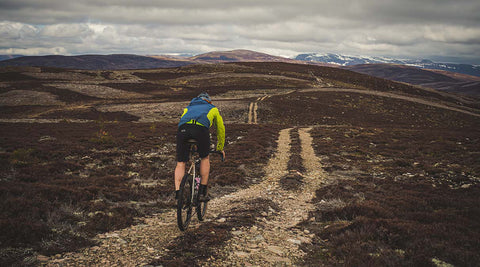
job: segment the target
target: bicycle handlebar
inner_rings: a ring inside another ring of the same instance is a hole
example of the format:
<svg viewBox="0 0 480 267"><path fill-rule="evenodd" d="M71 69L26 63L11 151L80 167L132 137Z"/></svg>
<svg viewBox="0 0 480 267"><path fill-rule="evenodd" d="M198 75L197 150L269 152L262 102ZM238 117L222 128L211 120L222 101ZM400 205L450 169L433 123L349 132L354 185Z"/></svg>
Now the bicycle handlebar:
<svg viewBox="0 0 480 267"><path fill-rule="evenodd" d="M226 161L225 160L222 152L220 151L213 150L209 152L211 153L209 154L219 154L221 157L222 162Z"/></svg>

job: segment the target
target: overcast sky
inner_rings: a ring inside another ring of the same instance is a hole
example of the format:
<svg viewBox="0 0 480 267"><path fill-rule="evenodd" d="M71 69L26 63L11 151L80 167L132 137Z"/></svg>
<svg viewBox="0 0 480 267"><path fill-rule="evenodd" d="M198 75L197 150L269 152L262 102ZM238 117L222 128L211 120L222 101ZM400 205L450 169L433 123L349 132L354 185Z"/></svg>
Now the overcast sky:
<svg viewBox="0 0 480 267"><path fill-rule="evenodd" d="M474 0L251 0L209 0L205 1L187 0L100 0L0 0L0 54L44 55L49 54L62 54L66 55L131 53L143 55L154 55L172 53L187 53L196 54L213 51L223 51L237 49L247 49L281 56L292 57L304 52L339 53L350 55L370 55L409 58L426 58L480 64L480 0Z"/></svg>

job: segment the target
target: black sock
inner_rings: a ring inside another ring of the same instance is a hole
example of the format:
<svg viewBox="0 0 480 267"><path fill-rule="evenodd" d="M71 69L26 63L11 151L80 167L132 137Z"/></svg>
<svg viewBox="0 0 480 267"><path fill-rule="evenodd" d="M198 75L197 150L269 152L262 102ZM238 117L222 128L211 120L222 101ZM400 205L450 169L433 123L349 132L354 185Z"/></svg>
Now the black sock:
<svg viewBox="0 0 480 267"><path fill-rule="evenodd" d="M199 194L202 195L204 195L204 197L207 193L207 185L200 184L199 190Z"/></svg>
<svg viewBox="0 0 480 267"><path fill-rule="evenodd" d="M175 199L179 199L179 194L180 190L176 190L175 193Z"/></svg>

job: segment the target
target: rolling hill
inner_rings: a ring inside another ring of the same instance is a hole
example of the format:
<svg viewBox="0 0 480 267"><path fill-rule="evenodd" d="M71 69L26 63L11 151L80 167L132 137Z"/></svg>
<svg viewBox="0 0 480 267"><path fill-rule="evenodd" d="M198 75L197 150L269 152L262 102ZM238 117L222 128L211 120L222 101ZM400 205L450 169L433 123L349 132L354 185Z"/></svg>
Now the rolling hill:
<svg viewBox="0 0 480 267"><path fill-rule="evenodd" d="M215 63L224 62L290 62L301 63L298 61L283 57L273 56L268 54L247 50L232 50L234 51L215 52L211 52L203 54L198 55L190 58L192 60L197 60L211 62Z"/></svg>
<svg viewBox="0 0 480 267"><path fill-rule="evenodd" d="M300 62L291 59L273 56L267 54L246 50L232 50L234 51L216 52L211 52L187 58L182 57L164 56L144 56L123 54L107 55L90 55L68 56L50 55L52 56L24 56L0 61L0 66L30 66L51 67L92 70L108 70L131 69L143 69L166 68L183 66L191 64L199 64L229 62L249 61L260 62L264 61L283 62Z"/></svg>
<svg viewBox="0 0 480 267"><path fill-rule="evenodd" d="M361 58L343 57L332 54L320 57L308 54L300 55L295 59L284 58L247 50L234 50L219 52L211 52L190 57L161 56L115 55L91 55L69 56L31 56L21 57L0 61L0 66L37 66L92 70L148 69L177 67L195 64L209 64L235 62L280 62L329 66L347 65L343 68L378 77L444 91L474 96L480 95L480 79L473 76L447 71L426 69L426 65L421 68L410 66L412 64L397 60L378 58ZM392 64L378 64L374 62L391 62ZM447 70L456 70L452 67ZM361 63L372 63L370 64L359 64Z"/></svg>
<svg viewBox="0 0 480 267"><path fill-rule="evenodd" d="M33 66L52 67L76 69L83 69L92 70L96 69L100 70L119 69L143 69L156 68L175 67L187 65L192 63L170 59L158 59L150 57L134 55L125 55L119 54L117 55L90 55L68 56L53 55L47 56L27 56L6 60L0 61L0 66Z"/></svg>
<svg viewBox="0 0 480 267"><path fill-rule="evenodd" d="M442 91L463 94L465 95L480 96L480 77L473 76L444 71L437 71L418 68L404 65L392 64L361 64L343 67L347 69L381 78L417 85Z"/></svg>

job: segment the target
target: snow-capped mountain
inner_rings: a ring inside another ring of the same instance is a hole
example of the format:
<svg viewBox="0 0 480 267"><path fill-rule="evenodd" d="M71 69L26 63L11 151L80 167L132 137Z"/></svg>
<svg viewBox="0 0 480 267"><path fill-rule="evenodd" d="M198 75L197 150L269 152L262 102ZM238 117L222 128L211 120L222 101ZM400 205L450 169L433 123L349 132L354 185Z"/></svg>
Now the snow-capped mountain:
<svg viewBox="0 0 480 267"><path fill-rule="evenodd" d="M384 57L356 56L351 56L329 53L325 54L317 53L310 53L306 54L300 54L294 59L299 60L313 62L319 62L333 64L341 66L346 66L364 64L376 64L380 63L391 64L399 64L417 67L427 69L433 69L442 70L477 76L480 76L480 66L476 65L448 63L439 63L426 59L415 60L407 59L395 59Z"/></svg>
<svg viewBox="0 0 480 267"><path fill-rule="evenodd" d="M298 60L316 62L320 62L338 65L345 66L362 64L383 63L404 64L405 62L401 60L379 57L355 56L351 56L329 53L325 54L313 53L308 54L300 54L294 59Z"/></svg>
<svg viewBox="0 0 480 267"><path fill-rule="evenodd" d="M22 55L0 55L0 61L5 60L11 59L19 57L22 57Z"/></svg>

